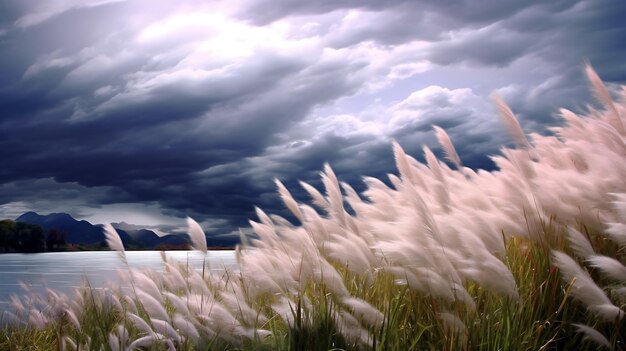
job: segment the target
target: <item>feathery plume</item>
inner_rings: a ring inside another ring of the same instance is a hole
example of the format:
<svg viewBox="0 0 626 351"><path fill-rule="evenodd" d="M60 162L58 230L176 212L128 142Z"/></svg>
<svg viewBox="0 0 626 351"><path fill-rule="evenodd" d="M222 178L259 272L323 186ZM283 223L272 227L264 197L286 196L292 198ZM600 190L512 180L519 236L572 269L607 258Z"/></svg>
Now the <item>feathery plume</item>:
<svg viewBox="0 0 626 351"><path fill-rule="evenodd" d="M307 183L300 181L299 183L307 192L311 197L315 205L322 209L327 210L330 205L323 195L314 187Z"/></svg>
<svg viewBox="0 0 626 351"><path fill-rule="evenodd" d="M133 269L133 276L136 286L156 299L161 303L162 301L161 289L157 286L155 280L149 277L143 272L138 271Z"/></svg>
<svg viewBox="0 0 626 351"><path fill-rule="evenodd" d="M127 261L124 247L121 239L119 235L116 231L111 224L108 223L104 225L104 232L106 241L110 249L116 251L122 260L127 264Z"/></svg>
<svg viewBox="0 0 626 351"><path fill-rule="evenodd" d="M513 136L518 147L526 149L530 149L530 145L521 126L519 122L510 108L499 95L493 93L493 98L499 111L501 117L512 135Z"/></svg>
<svg viewBox="0 0 626 351"><path fill-rule="evenodd" d="M160 334L166 335L168 336L178 343L182 342L179 334L175 330L168 322L163 320L151 318L150 321L153 327L154 331Z"/></svg>
<svg viewBox="0 0 626 351"><path fill-rule="evenodd" d="M608 223L608 227L606 230L606 232L612 240L622 246L626 246L626 224L622 223Z"/></svg>
<svg viewBox="0 0 626 351"><path fill-rule="evenodd" d="M352 309L353 315L359 319L365 322L367 326L380 327L384 321L384 317L383 313L367 302L361 299L352 297L347 297L342 299L343 303Z"/></svg>
<svg viewBox="0 0 626 351"><path fill-rule="evenodd" d="M201 227L196 221L189 217L187 217L188 230L192 245L194 249L203 253L206 255L207 251L207 247L206 238L205 234Z"/></svg>
<svg viewBox="0 0 626 351"><path fill-rule="evenodd" d="M624 312L618 307L610 303L608 304L604 304L589 306L588 309L589 310L602 318L607 321L614 322L623 318Z"/></svg>
<svg viewBox="0 0 626 351"><path fill-rule="evenodd" d="M148 314L148 315L152 317L156 317L161 319L168 320L169 318L165 309L161 303L156 299L150 295L138 289L137 290L137 296L142 305Z"/></svg>
<svg viewBox="0 0 626 351"><path fill-rule="evenodd" d="M445 130L437 126L433 126L434 130L435 130L437 139L439 143L444 151L447 159L453 163L459 171L463 172L463 167L459 155L458 155L454 146L449 136L445 131Z"/></svg>
<svg viewBox="0 0 626 351"><path fill-rule="evenodd" d="M617 317L621 317L621 310L613 305L602 289L596 285L588 273L583 270L571 257L564 253L559 251L552 251L552 256L554 264L558 267L561 272L564 282L568 283L574 281L571 292L572 296L586 305L588 309L609 321L613 321ZM616 308L612 311L606 306L612 306Z"/></svg>
<svg viewBox="0 0 626 351"><path fill-rule="evenodd" d="M169 303L181 314L185 316L190 316L191 314L187 306L183 300L182 299L182 298L171 292L167 291L162 294L166 296L168 303Z"/></svg>
<svg viewBox="0 0 626 351"><path fill-rule="evenodd" d="M622 263L615 259L607 256L598 255L594 255L587 258L587 260L590 264L590 266L597 268L602 272L608 277L612 279L616 280L622 283L626 283L626 267Z"/></svg>
<svg viewBox="0 0 626 351"><path fill-rule="evenodd" d="M119 351L120 349L120 341L118 337L112 331L110 334L109 332L108 339L109 347L110 347L112 351Z"/></svg>
<svg viewBox="0 0 626 351"><path fill-rule="evenodd" d="M595 71L590 64L585 64L585 72L592 85L594 89L594 93L597 99L609 109L613 115L612 123L615 128L622 134L626 133L626 130L624 126L619 113L615 106L611 97L608 90L598 75Z"/></svg>
<svg viewBox="0 0 626 351"><path fill-rule="evenodd" d="M467 333L467 328L460 318L454 314L447 312L438 312L438 318L442 320L444 325L444 329L449 332L455 333L461 337L465 337Z"/></svg>
<svg viewBox="0 0 626 351"><path fill-rule="evenodd" d="M255 206L254 209L257 216L261 222L262 223L265 225L270 226L270 227L273 226L273 223L271 219L263 210L258 207Z"/></svg>
<svg viewBox="0 0 626 351"><path fill-rule="evenodd" d="M72 350L78 350L80 349L74 340L68 336L64 336L62 339L62 342L68 343ZM66 347L62 347L61 349L66 349Z"/></svg>
<svg viewBox="0 0 626 351"><path fill-rule="evenodd" d="M166 262L165 265L166 278L167 276L166 282L170 289L174 290L179 289L187 289L187 282L183 277L179 269L176 265Z"/></svg>
<svg viewBox="0 0 626 351"><path fill-rule="evenodd" d="M400 174L402 181L410 183L414 183L413 171L412 171L407 159L407 157L404 151L400 145L395 141L392 143L396 166ZM378 179L370 178L374 181L378 181Z"/></svg>
<svg viewBox="0 0 626 351"><path fill-rule="evenodd" d="M571 227L567 227L568 234L568 238L570 245L571 249L575 252L578 257L585 258L595 255L594 249L593 248L585 236L579 231Z"/></svg>
<svg viewBox="0 0 626 351"><path fill-rule="evenodd" d="M299 208L297 203L285 186L278 179L274 179L275 183L278 189L278 191L282 201L297 219L302 222L303 220L303 216Z"/></svg>
<svg viewBox="0 0 626 351"><path fill-rule="evenodd" d="M156 333L153 333L135 340L129 345L128 350L134 350L143 347L152 346L155 342L160 341L164 339L164 336Z"/></svg>
<svg viewBox="0 0 626 351"><path fill-rule="evenodd" d="M343 204L343 198L339 184L338 180L334 172L327 162L324 166L324 172L320 174L322 177L322 181L325 187L328 201L330 205L329 210L333 216L335 216L338 222L342 226L346 226L346 215L345 210Z"/></svg>
<svg viewBox="0 0 626 351"><path fill-rule="evenodd" d="M571 324L576 327L577 332L585 334L584 335L583 339L588 340L595 342L599 346L603 346L607 348L612 349L611 345L607 338L599 332L593 328L589 326L581 324L573 323L575 324Z"/></svg>
<svg viewBox="0 0 626 351"><path fill-rule="evenodd" d="M76 315L72 309L68 308L66 308L65 311L66 315L69 320L80 333L81 330L81 326L79 321Z"/></svg>
<svg viewBox="0 0 626 351"><path fill-rule="evenodd" d="M154 333L152 329L148 324L146 321L145 321L140 317L132 313L127 313L127 316L136 328L143 332L150 334Z"/></svg>
<svg viewBox="0 0 626 351"><path fill-rule="evenodd" d="M201 338L197 329L187 318L182 315L178 313L174 315L172 322L174 327L181 331L187 338L194 342L196 342Z"/></svg>

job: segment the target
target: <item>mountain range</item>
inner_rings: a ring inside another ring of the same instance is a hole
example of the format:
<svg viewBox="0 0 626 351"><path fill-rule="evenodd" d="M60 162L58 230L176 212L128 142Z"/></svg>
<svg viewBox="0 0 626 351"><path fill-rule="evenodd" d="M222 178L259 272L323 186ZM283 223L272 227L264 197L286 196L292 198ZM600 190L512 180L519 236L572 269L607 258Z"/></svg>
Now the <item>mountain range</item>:
<svg viewBox="0 0 626 351"><path fill-rule="evenodd" d="M67 213L54 213L46 215L41 215L33 211L24 213L14 221L42 226L45 233L53 229L60 233L64 233L66 244L85 245L98 245L105 242L104 230L103 225L99 224L94 225L87 221L83 220L77 220ZM189 238L187 234L169 234L161 236L156 234L154 231L123 222L111 224L116 229L126 248L135 249L157 249L160 247L178 247L180 248L189 246ZM237 243L232 240L226 240L219 238L209 238L212 240L207 240L207 245L215 247L232 247Z"/></svg>

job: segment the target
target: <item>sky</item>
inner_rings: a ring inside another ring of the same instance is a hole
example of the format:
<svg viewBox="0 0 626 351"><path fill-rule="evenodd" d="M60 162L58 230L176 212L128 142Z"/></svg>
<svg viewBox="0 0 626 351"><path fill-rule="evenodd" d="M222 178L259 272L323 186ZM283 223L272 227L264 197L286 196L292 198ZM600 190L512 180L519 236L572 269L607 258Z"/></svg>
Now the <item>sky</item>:
<svg viewBox="0 0 626 351"><path fill-rule="evenodd" d="M492 95L499 94L513 109L526 133L548 133L548 128L559 124L558 109L564 107L580 113L594 102L582 68L588 61L611 89L626 81L626 2L605 0L583 1L458 1L358 0L130 1L108 0L3 0L0 4L0 202L0 218L14 218L29 210L44 214L61 211L95 223L124 221L170 231L183 225L187 215L199 221L209 235L231 235L248 226L256 205L269 213L287 214L276 192L274 178L280 179L300 202L309 200L297 183L302 180L319 187L319 172L327 161L341 180L363 190L362 176L384 177L395 172L391 143L395 140L410 154L420 160L422 144L438 150L432 125L446 129L466 166L492 170L491 156L513 141L497 114Z"/></svg>

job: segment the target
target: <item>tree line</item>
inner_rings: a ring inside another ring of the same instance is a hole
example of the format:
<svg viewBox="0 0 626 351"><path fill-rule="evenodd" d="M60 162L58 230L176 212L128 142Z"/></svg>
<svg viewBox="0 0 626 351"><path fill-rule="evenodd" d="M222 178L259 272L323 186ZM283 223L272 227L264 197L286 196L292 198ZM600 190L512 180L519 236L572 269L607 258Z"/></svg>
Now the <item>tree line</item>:
<svg viewBox="0 0 626 351"><path fill-rule="evenodd" d="M16 222L8 219L0 221L0 252L29 252L62 251L66 249L66 233L51 229L46 233L42 226L20 222Z"/></svg>

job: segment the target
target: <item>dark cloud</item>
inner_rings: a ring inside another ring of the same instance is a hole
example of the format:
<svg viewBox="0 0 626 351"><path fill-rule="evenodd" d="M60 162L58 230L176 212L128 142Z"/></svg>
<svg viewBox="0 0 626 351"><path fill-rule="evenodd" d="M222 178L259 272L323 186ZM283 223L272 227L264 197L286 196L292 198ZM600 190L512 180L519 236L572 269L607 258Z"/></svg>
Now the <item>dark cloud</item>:
<svg viewBox="0 0 626 351"><path fill-rule="evenodd" d="M305 117L313 107L355 90L363 80L354 74L364 68L364 64L339 61L312 60L297 53L261 51L239 62L235 68L215 70L201 66L154 65L151 57L133 47L119 35L109 35L104 40L80 37L76 40L90 46L77 45L69 36L77 28L60 25L60 21L77 14L70 11L32 28L35 33L50 29L52 38L60 48L48 53L52 47L33 50L18 64L7 59L0 69L21 72L11 76L0 95L0 105L6 109L1 122L4 130L10 131L0 142L0 157L11 160L0 172L0 180L7 185L24 179L35 179L21 184L44 197L57 198L60 207L77 208L68 192L43 192L42 184L51 187L70 183L80 187L118 189L114 193L95 191L93 195L75 203L84 205L123 202L158 202L171 215L182 217L193 214L197 217L217 216L230 220L232 225L243 225L263 192L273 192L272 174L256 174L264 186L256 185L244 168L221 174L203 172L261 154L273 141L274 136ZM26 50L33 33L26 31L13 34L20 39L5 45L8 52ZM37 203L32 196L15 190L5 194L4 204L18 198L44 210L48 207ZM54 179L38 184L37 179ZM157 45L150 50L164 50Z"/></svg>
<svg viewBox="0 0 626 351"><path fill-rule="evenodd" d="M447 65L457 63L464 63L491 66L506 66L510 64L515 60L519 58L532 49L532 44L535 42L530 34L510 31L495 25L466 33L458 33L459 37L439 42L434 45L427 57L434 62L443 65Z"/></svg>
<svg viewBox="0 0 626 351"><path fill-rule="evenodd" d="M318 170L328 161L341 179L362 190L361 175L383 177L394 170L391 140L395 139L411 154L420 159L422 143L437 149L431 125L439 125L448 131L466 166L492 167L486 156L510 141L487 97L491 90L498 90L518 114L526 131L541 131L555 122L552 114L558 106L581 107L590 100L581 67L588 59L608 82L625 82L625 5L621 2L520 2L513 4L500 1L256 1L236 8L231 3L218 11L195 11L196 4L160 4L144 1L53 3L11 1L0 4L0 156L6 162L0 170L0 209L4 214L21 210L67 211L80 216L142 202L170 217L193 216L216 233L228 234L254 216L253 206L287 215L274 190L273 178L280 178L301 201L308 198L296 182L302 180L320 186ZM231 12L248 22L233 21ZM176 14L195 9L181 18Z"/></svg>
<svg viewBox="0 0 626 351"><path fill-rule="evenodd" d="M321 14L339 10L354 9L369 11L390 11L407 12L417 17L425 11L438 12L443 13L464 23L483 23L497 20L515 13L524 7L533 5L527 2L521 3L505 3L496 0L482 1L469 0L465 1L441 1L433 0L416 2L409 0L389 0L381 1L371 0L367 1L355 0L331 1L333 0L311 1L304 2L295 0L250 0L239 15L262 25L289 16L298 15ZM563 6L558 4L563 2L555 2L552 7ZM405 25L412 23L401 23Z"/></svg>

